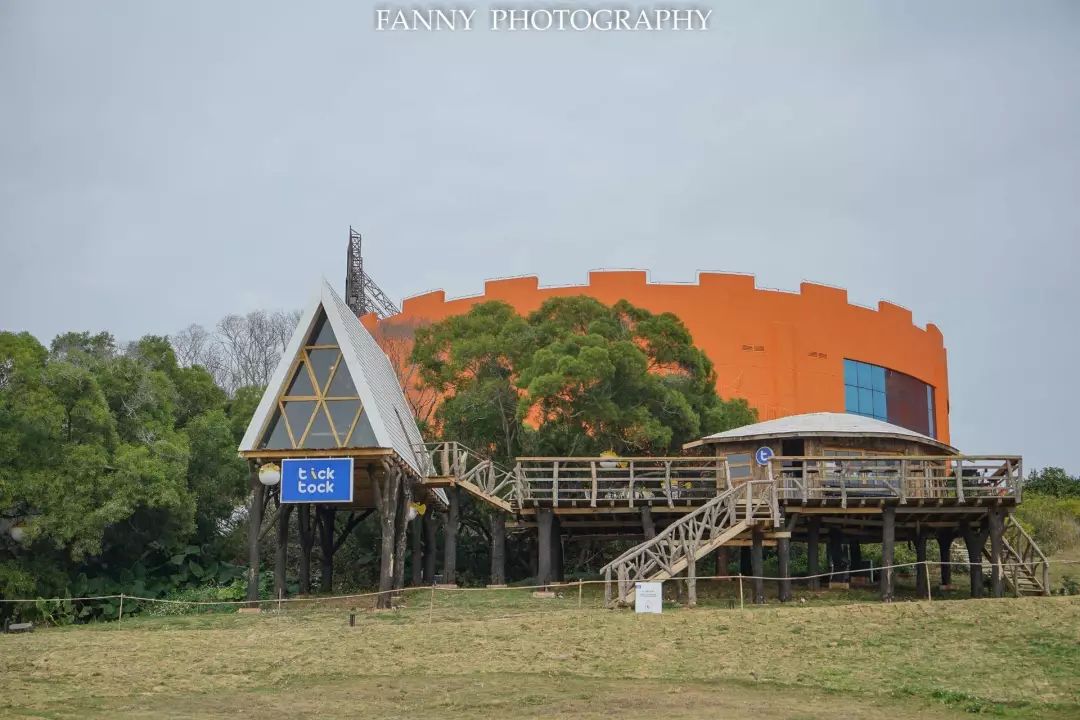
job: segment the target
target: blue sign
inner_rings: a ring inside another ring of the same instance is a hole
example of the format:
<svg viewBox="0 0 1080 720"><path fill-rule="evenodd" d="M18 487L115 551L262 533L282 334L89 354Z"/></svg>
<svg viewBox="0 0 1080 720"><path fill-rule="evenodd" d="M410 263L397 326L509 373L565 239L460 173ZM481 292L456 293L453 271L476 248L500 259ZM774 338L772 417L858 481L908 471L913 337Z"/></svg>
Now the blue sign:
<svg viewBox="0 0 1080 720"><path fill-rule="evenodd" d="M755 451L755 459L758 464L762 466L768 465L769 461L774 457L774 452L769 446L762 446Z"/></svg>
<svg viewBox="0 0 1080 720"><path fill-rule="evenodd" d="M353 499L353 458L311 458L309 459L286 459L282 460L280 497L281 503L351 503Z"/></svg>

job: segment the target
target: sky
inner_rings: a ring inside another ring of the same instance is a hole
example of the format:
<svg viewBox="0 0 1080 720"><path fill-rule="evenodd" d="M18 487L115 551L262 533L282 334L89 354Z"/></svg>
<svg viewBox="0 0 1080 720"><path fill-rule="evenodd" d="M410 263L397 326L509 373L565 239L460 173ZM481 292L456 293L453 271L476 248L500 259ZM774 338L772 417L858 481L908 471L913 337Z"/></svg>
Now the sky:
<svg viewBox="0 0 1080 720"><path fill-rule="evenodd" d="M759 286L795 290L805 280L845 287L852 302L873 306L882 298L912 309L917 324L938 324L949 352L952 443L969 453L1022 453L1028 468L1055 464L1080 474L1078 430L1080 320L1080 3L911 0L900 2L705 2L711 26L706 32L376 32L374 6L365 2L0 0L0 329L30 331L45 342L61 331L108 329L123 341L213 323L225 314L305 306L323 275L341 287L348 226L363 232L365 265L383 289L396 300L441 287L452 297L482 292L484 279L535 273L544 285L584 283L590 269L647 268L653 281L693 281L698 271L752 272ZM456 4L485 14L493 3Z"/></svg>

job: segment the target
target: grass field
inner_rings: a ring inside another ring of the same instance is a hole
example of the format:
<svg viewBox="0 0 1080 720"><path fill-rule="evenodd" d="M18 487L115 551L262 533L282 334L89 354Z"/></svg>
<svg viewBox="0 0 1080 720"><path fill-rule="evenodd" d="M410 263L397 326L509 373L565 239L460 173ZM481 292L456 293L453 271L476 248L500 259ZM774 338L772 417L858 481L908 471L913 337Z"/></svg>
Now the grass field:
<svg viewBox="0 0 1080 720"><path fill-rule="evenodd" d="M289 714L326 717L473 717L678 718L704 717L851 718L950 718L976 712L1008 717L1080 718L1080 598L1058 597L995 600L835 604L823 596L814 602L731 610L723 600L697 609L672 609L657 617L598 609L591 591L578 610L577 590L567 589L564 597L536 600L524 591L442 593L434 604L428 591L408 594L400 611L358 613L355 627L348 627L348 607L300 608L254 615L226 613L155 618L137 617L115 623L41 630L29 635L0 636L0 717L274 717Z"/></svg>

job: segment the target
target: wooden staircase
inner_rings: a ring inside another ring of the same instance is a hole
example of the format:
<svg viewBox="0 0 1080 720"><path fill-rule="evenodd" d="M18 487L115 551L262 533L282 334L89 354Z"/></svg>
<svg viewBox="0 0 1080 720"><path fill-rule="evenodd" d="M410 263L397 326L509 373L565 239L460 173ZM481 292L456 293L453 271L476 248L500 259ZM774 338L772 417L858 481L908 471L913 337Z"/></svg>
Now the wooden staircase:
<svg viewBox="0 0 1080 720"><path fill-rule="evenodd" d="M634 583L644 581L662 581L692 567L692 563L759 523L770 523L774 528L781 525L775 482L769 481L751 481L724 491L702 506L676 520L654 537L632 548L601 569L605 580L605 600L607 605L612 605L612 582L617 582L617 603L629 604L634 598Z"/></svg>
<svg viewBox="0 0 1080 720"><path fill-rule="evenodd" d="M418 454L424 458L427 471L423 484L434 487L459 487L473 496L506 513L516 512L517 482L516 475L458 442L427 443L418 449Z"/></svg>
<svg viewBox="0 0 1080 720"><path fill-rule="evenodd" d="M1047 558L1032 538L1012 516L1007 515L1004 526L1002 563L1004 580L1008 588L1018 595L1050 595L1049 566ZM968 564L968 554L961 541L950 549L950 557L963 568ZM982 549L982 565L984 576L989 577L992 572L991 552L988 542Z"/></svg>
<svg viewBox="0 0 1080 720"><path fill-rule="evenodd" d="M1012 515L1008 515L1005 521L1003 539L1003 566L1005 583L1016 593L1028 595L1050 595L1048 560L1039 547ZM990 549L988 545L983 547L984 566L985 570L988 574L992 569L990 565Z"/></svg>

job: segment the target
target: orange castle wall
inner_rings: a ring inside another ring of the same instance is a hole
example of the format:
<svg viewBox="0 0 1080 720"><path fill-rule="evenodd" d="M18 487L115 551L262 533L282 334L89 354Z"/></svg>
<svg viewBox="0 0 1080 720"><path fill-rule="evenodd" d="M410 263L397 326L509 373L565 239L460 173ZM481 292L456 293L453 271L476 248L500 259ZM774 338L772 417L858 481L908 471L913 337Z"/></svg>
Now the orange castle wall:
<svg viewBox="0 0 1080 720"><path fill-rule="evenodd" d="M754 276L722 273L701 273L696 284L650 284L644 271L591 271L588 285L541 288L535 276L486 281L483 295L447 300L444 291L430 292L404 300L401 314L377 322L373 315L362 318L367 327L380 333L411 334L411 328L466 312L475 304L493 299L507 302L523 315L537 309L547 298L585 294L610 305L623 298L654 313L672 312L684 321L696 343L716 365L718 393L724 398L745 397L763 420L807 412L844 411L843 359L848 358L876 364L914 376L935 388L937 439L949 443L947 360L941 331L931 323L924 330L913 325L911 311L883 300L876 310L848 304L846 290L803 282L798 293L756 289Z"/></svg>

